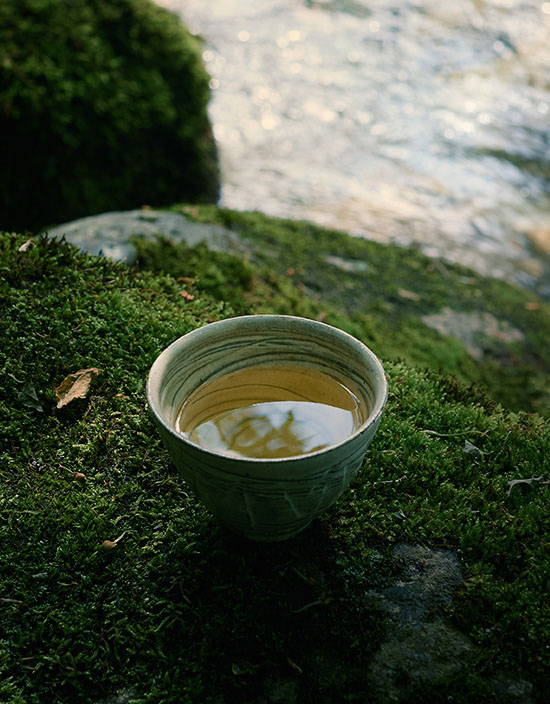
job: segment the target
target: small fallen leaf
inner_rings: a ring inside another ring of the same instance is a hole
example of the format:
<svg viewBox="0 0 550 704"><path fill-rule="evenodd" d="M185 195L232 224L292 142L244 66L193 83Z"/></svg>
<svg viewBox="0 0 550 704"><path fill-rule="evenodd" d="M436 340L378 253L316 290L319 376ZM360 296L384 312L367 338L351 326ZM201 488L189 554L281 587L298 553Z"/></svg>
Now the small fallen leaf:
<svg viewBox="0 0 550 704"><path fill-rule="evenodd" d="M30 383L26 383L21 390L18 395L18 399L24 406L33 408L38 411L43 412L43 407L40 401L39 401L35 387Z"/></svg>
<svg viewBox="0 0 550 704"><path fill-rule="evenodd" d="M180 295L186 300L190 301L194 300L194 295L188 293L186 289L183 289Z"/></svg>
<svg viewBox="0 0 550 704"><path fill-rule="evenodd" d="M74 475L74 480L81 483L85 481L86 479L86 475L81 472L75 472Z"/></svg>
<svg viewBox="0 0 550 704"><path fill-rule="evenodd" d="M293 267L289 267L285 272L286 276L292 276L295 274L295 270Z"/></svg>
<svg viewBox="0 0 550 704"><path fill-rule="evenodd" d="M539 308L540 307L538 302L529 302L525 303L525 308L528 310L538 310Z"/></svg>
<svg viewBox="0 0 550 704"><path fill-rule="evenodd" d="M522 486L527 487L531 489L538 485L542 480L542 476L536 477L521 479L513 480L508 482L508 487L507 496L511 495L512 491L515 487Z"/></svg>
<svg viewBox="0 0 550 704"><path fill-rule="evenodd" d="M101 370L93 367L88 369L80 370L73 374L68 375L55 390L56 396L58 400L57 408L62 408L76 398L85 398L88 393L91 384L97 377Z"/></svg>
<svg viewBox="0 0 550 704"><path fill-rule="evenodd" d="M108 540L104 540L101 546L102 550L111 550L117 547L117 542L115 541Z"/></svg>
<svg viewBox="0 0 550 704"><path fill-rule="evenodd" d="M303 674L303 671L301 667L294 662L291 658L287 656L287 661L291 668L299 672L299 674Z"/></svg>
<svg viewBox="0 0 550 704"><path fill-rule="evenodd" d="M25 252L30 247L34 244L34 240L32 239L33 238L29 239L18 248L19 253L20 252Z"/></svg>

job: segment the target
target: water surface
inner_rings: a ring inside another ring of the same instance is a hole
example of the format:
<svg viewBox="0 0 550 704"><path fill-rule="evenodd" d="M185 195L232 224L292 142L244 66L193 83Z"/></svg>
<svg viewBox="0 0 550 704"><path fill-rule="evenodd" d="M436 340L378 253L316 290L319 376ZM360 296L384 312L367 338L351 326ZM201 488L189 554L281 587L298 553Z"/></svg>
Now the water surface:
<svg viewBox="0 0 550 704"><path fill-rule="evenodd" d="M210 113L221 155L223 185L221 205L237 209L258 210L277 216L306 219L375 240L419 244L426 253L465 263L480 271L535 288L549 296L548 260L532 251L533 240L550 250L550 2L537 0L420 0L416 2L371 0L270 0L269 4L248 0L164 0L178 10L188 25L206 40L203 56L212 81Z"/></svg>

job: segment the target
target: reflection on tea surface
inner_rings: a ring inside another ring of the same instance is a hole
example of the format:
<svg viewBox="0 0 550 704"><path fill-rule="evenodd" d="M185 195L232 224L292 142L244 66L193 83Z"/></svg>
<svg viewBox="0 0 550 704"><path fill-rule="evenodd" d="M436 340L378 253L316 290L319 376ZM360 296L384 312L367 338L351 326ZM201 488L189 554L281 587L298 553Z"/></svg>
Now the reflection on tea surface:
<svg viewBox="0 0 550 704"><path fill-rule="evenodd" d="M317 451L342 441L355 431L367 418L363 407L352 392L327 374L298 365L251 367L205 383L192 394L183 405L176 419L176 427L189 440L207 449L238 457L255 458L273 458L290 457Z"/></svg>

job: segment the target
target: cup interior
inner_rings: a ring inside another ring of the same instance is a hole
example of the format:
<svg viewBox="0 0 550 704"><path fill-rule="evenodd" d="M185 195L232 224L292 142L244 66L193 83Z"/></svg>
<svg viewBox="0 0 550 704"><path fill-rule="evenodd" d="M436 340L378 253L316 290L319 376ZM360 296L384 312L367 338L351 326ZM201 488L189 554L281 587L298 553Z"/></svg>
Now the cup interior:
<svg viewBox="0 0 550 704"><path fill-rule="evenodd" d="M308 394L308 375L327 375L349 390L358 400L360 419L350 437L359 433L377 420L383 409L387 393L387 385L383 369L378 359L364 344L342 331L320 322L289 316L257 315L228 319L210 324L181 337L161 353L151 368L147 388L148 401L153 414L169 433L177 436L186 443L175 424L183 403L200 387L207 382L251 367L271 369L288 365L303 371L303 386L298 390L306 399Z"/></svg>

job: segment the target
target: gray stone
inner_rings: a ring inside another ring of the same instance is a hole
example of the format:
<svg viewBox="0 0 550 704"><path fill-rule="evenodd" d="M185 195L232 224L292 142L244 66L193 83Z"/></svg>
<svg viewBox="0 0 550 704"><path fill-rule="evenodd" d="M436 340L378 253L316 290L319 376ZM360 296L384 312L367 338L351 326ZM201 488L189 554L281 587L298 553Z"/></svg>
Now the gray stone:
<svg viewBox="0 0 550 704"><path fill-rule="evenodd" d="M394 556L401 569L400 578L382 591L372 591L367 594L378 601L378 605L387 611L395 626L402 626L412 623L420 624L428 617L433 618L439 616L443 608L451 603L454 592L463 580L461 568L457 553L450 551L438 551L420 546L398 545L394 552Z"/></svg>
<svg viewBox="0 0 550 704"><path fill-rule="evenodd" d="M515 700L519 703L523 704L527 704L532 701L533 685L525 680L513 680L503 675L498 676L490 681L491 686L494 693L506 701Z"/></svg>
<svg viewBox="0 0 550 704"><path fill-rule="evenodd" d="M455 552L446 550L433 550L417 545L398 545L394 552L395 563L400 567L398 579L384 589L368 591L369 598L388 614L387 638L371 661L368 676L379 695L389 701L406 702L408 689L416 685L435 683L442 678L456 674L464 668L470 656L475 654L477 647L467 636L453 628L446 622L445 608L451 604L456 590L462 583L463 576L459 559ZM514 699L520 704L531 704L532 685L524 680L514 680L500 675L489 683L495 694Z"/></svg>
<svg viewBox="0 0 550 704"><path fill-rule="evenodd" d="M451 603L455 590L463 581L462 572L457 554L451 551L432 550L421 546L398 545L394 552L396 562L401 568L399 578L385 589L368 593L377 605L389 614L388 637L371 662L369 674L377 690L392 699L398 699L404 685L422 682L435 682L443 676L454 674L463 667L464 658L473 648L468 638L444 623L444 607Z"/></svg>
<svg viewBox="0 0 550 704"><path fill-rule="evenodd" d="M135 695L133 691L129 689L122 689L117 692L102 699L96 702L96 704L128 704Z"/></svg>
<svg viewBox="0 0 550 704"><path fill-rule="evenodd" d="M142 210L106 213L80 219L51 228L46 233L49 237L59 238L63 237L83 251L96 255L100 254L117 261L124 261L130 264L134 262L136 257L136 249L131 240L135 237L150 238L159 234L178 242L184 241L190 245L196 245L204 241L212 250L246 254L247 249L237 235L219 226L192 222L182 214L158 210Z"/></svg>
<svg viewBox="0 0 550 704"><path fill-rule="evenodd" d="M504 343L521 342L525 339L523 332L512 326L507 320L500 320L488 312L462 312L446 307L438 313L422 316L422 322L442 335L448 335L456 338L462 342L471 356L478 361L482 359L484 355L483 347L477 342L486 339Z"/></svg>

